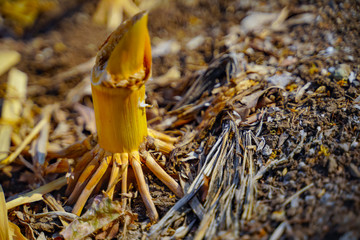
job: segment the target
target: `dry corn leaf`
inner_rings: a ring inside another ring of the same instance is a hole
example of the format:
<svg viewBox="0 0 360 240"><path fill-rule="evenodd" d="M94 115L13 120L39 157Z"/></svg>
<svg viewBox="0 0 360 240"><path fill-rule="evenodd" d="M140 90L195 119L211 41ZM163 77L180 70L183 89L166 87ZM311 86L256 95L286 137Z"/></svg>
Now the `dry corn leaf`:
<svg viewBox="0 0 360 240"><path fill-rule="evenodd" d="M287 7L285 7L279 12L270 13L262 12L253 12L243 19L241 23L241 27L245 33L252 32L260 32L264 30L272 30L277 31L284 30L286 26L283 22L287 19L289 11L288 11Z"/></svg>
<svg viewBox="0 0 360 240"><path fill-rule="evenodd" d="M123 209L120 202L116 201L112 201L108 198L104 197L96 197L93 202L89 210L79 218L75 220L65 229L60 233L66 240L78 239L82 239L100 229L106 226L117 219L121 218L124 221L126 217L130 217L130 222L134 221L137 217L137 216Z"/></svg>
<svg viewBox="0 0 360 240"><path fill-rule="evenodd" d="M70 167L69 161L66 159L58 159L55 163L51 164L45 168L44 174L46 175L52 173L64 173L68 171Z"/></svg>
<svg viewBox="0 0 360 240"><path fill-rule="evenodd" d="M241 103L245 106L246 109L250 109L256 107L259 103L259 99L266 93L272 90L273 89L283 89L282 87L278 86L272 86L274 87L270 87L264 90L257 91L249 95L244 97L241 99Z"/></svg>

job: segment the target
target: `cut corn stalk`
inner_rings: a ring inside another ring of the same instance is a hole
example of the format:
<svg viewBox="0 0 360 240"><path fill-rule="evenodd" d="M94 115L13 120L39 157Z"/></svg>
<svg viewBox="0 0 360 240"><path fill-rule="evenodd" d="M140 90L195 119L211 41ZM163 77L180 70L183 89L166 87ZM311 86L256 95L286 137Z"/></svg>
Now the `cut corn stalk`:
<svg viewBox="0 0 360 240"><path fill-rule="evenodd" d="M0 63L1 61L0 68L0 76L6 72L20 61L21 57L21 56L18 52L10 50L1 50L0 53Z"/></svg>
<svg viewBox="0 0 360 240"><path fill-rule="evenodd" d="M147 27L147 13L141 12L118 27L109 37L100 49L93 69L91 82L98 141L98 145L83 156L70 175L67 192L70 196L67 202L71 203L76 202L72 213L80 215L84 205L92 193L99 191L103 181L109 180L106 193L111 199L114 195L116 183L121 180L122 205L125 209L126 203L128 164L132 166L140 194L145 204L149 216L152 221L157 221L158 215L150 194L142 169L142 162L180 198L183 194L182 190L177 182L162 169L142 144L150 135L150 144L156 150L166 154L171 152L177 139L147 128L145 96L145 81L151 76L151 50L150 39ZM72 155L67 149L62 152ZM141 147L141 156L138 152Z"/></svg>
<svg viewBox="0 0 360 240"><path fill-rule="evenodd" d="M125 12L130 16L132 16L139 12L140 10L135 3L131 0L101 0L98 5L95 13L93 17L94 21L97 23L102 24L106 24L108 28L112 30L116 28L123 20L123 12Z"/></svg>
<svg viewBox="0 0 360 240"><path fill-rule="evenodd" d="M0 137L0 161L8 156L8 152L10 147L11 137L14 125L20 120L20 116L22 108L22 104L24 103L26 97L26 93L27 83L28 78L26 74L14 68L10 70L8 80L5 100L4 101L1 114ZM7 63L9 61L0 61L1 62ZM0 68L0 76L2 70ZM10 56L10 63L12 60ZM13 58L17 58L14 55ZM18 54L17 52L14 53Z"/></svg>

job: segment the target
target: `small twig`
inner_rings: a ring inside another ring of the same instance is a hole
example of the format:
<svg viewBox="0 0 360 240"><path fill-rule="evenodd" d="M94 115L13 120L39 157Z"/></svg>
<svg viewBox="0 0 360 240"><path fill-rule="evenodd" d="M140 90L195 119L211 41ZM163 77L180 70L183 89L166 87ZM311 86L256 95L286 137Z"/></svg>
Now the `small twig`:
<svg viewBox="0 0 360 240"><path fill-rule="evenodd" d="M19 159L22 164L30 170L35 173L35 171L34 166L30 163L21 155L19 155Z"/></svg>
<svg viewBox="0 0 360 240"><path fill-rule="evenodd" d="M62 187L66 185L67 181L66 177L64 176L60 178L42 186L28 193L21 195L18 197L6 203L6 206L8 210L23 204L29 203L41 200L43 199L43 195L50 192L54 190L60 189Z"/></svg>
<svg viewBox="0 0 360 240"><path fill-rule="evenodd" d="M90 72L95 63L95 58L91 58L90 60L74 67L64 72L62 72L52 77L52 81L54 85L55 86L67 80L68 79L72 78L77 75L88 73Z"/></svg>
<svg viewBox="0 0 360 240"><path fill-rule="evenodd" d="M284 222L281 223L275 230L269 239L270 240L276 240L280 239L280 238L284 232L288 224L285 220Z"/></svg>
<svg viewBox="0 0 360 240"><path fill-rule="evenodd" d="M309 189L314 186L314 183L312 183L303 188L298 191L287 199L282 205L284 207L289 203L300 195L304 192L308 190Z"/></svg>
<svg viewBox="0 0 360 240"><path fill-rule="evenodd" d="M38 174L36 174L37 173L35 167L31 164L21 155L19 155L20 162L26 167L30 169L34 174L35 172L36 178L37 177L38 177L44 185L46 182L42 175Z"/></svg>
<svg viewBox="0 0 360 240"><path fill-rule="evenodd" d="M51 210L58 212L65 212L64 208L62 207L50 193L43 195L43 199L45 203L49 206ZM59 218L65 228L69 224L65 221L69 219L66 217L59 216ZM71 218L70 221L75 220Z"/></svg>
<svg viewBox="0 0 360 240"><path fill-rule="evenodd" d="M211 207L207 212L202 220L194 238L194 240L199 240L203 239L206 233L209 226L214 219L215 217L215 212L217 204L219 200L217 200Z"/></svg>
<svg viewBox="0 0 360 240"><path fill-rule="evenodd" d="M267 112L265 109L262 113L261 118L260 120L258 129L255 135L256 137L260 137L259 136L261 132L264 120L264 116L265 116Z"/></svg>
<svg viewBox="0 0 360 240"><path fill-rule="evenodd" d="M37 167L38 173L41 172L44 165L46 156L47 154L47 150L48 140L50 128L50 118L53 111L55 107L54 105L48 105L43 108L42 113L42 118L47 119L47 123L44 126L40 132L39 136L36 141L36 146L35 155L33 159L34 161L33 163L36 169Z"/></svg>
<svg viewBox="0 0 360 240"><path fill-rule="evenodd" d="M35 214L27 213L31 216L37 218L46 217L50 217L54 218L59 217L63 218L69 221L71 221L75 220L78 216L74 214L63 211L50 211L52 212L48 212Z"/></svg>

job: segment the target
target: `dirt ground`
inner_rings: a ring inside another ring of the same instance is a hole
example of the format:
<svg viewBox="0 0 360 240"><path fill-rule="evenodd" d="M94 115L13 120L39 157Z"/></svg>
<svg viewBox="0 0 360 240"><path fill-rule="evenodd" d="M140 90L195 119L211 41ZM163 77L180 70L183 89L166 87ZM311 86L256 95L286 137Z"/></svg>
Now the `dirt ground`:
<svg viewBox="0 0 360 240"><path fill-rule="evenodd" d="M360 1L254 1L212 0L180 1L158 1L149 12L149 29L152 43L153 63L153 78L147 84L147 102L154 107L147 111L149 125L153 128L181 138L171 156L158 156L165 164L165 169L180 182L186 194L182 200L178 199L152 173L146 172L151 194L160 216L160 222L151 226L141 199L134 186L131 190L131 213L138 215L127 231L127 238L134 239L333 239L351 240L360 238L360 45ZM45 16L38 26L26 29L23 37L16 36L6 19L1 22L0 37L0 49L17 50L21 55L21 61L15 67L29 75L27 97L31 103L31 119L25 120L18 127L19 136L24 137L39 119L43 108L50 104L58 104L50 122L49 149L62 149L95 132L88 78L92 65L87 64L81 71L76 67L92 59L110 32L105 26L96 24L91 20L98 1L77 1L67 8L61 5L57 17ZM48 211L45 203L41 201L12 209L8 213L9 219L20 227L24 235L30 239L60 239L59 232L64 228L58 218L35 218L34 214ZM8 172L0 172L0 183L8 200L66 174L51 172L47 174L34 172L17 160ZM50 194L69 212L72 206L66 204L65 187ZM22 153L25 160L32 164L31 143ZM102 228L89 237L101 239L109 229ZM119 220L118 231L110 236L121 238L124 221ZM7 78L6 74L0 76L0 85L5 86ZM59 159L48 159L50 165ZM60 132L61 123L67 126ZM10 151L17 149L14 142Z"/></svg>

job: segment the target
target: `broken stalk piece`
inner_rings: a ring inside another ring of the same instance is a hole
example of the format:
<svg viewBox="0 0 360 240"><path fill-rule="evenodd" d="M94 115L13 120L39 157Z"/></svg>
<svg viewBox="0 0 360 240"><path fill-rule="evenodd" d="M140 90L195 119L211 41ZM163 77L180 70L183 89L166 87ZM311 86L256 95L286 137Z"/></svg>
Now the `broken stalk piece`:
<svg viewBox="0 0 360 240"><path fill-rule="evenodd" d="M72 203L76 201L73 212L79 216L87 200L94 190L104 181L108 180L107 194L112 198L117 182L122 179L121 191L123 195L127 192L127 172L129 162L133 169L139 190L148 212L149 217L153 222L158 220L158 215L143 174L142 167L142 162L165 184L180 198L183 194L182 190L178 183L163 170L141 144L145 141L147 136L154 137L153 144L158 151L168 154L174 147L173 145L177 139L147 128L145 105L145 81L151 76L151 48L149 35L147 27L147 13L141 12L122 24L111 34L98 53L95 65L92 72L92 91L98 138L98 145L88 152L84 154L69 178L67 193L71 193L68 201ZM123 199L124 205L127 200Z"/></svg>

